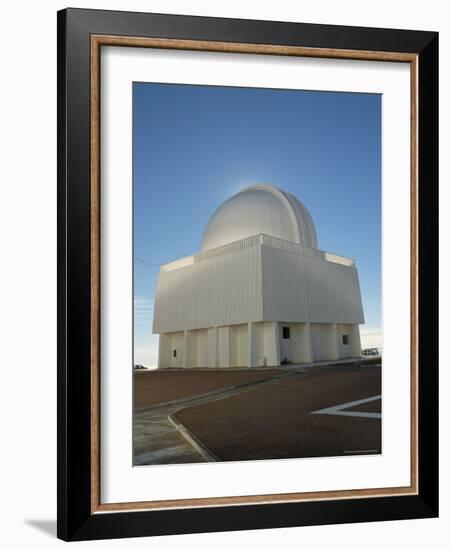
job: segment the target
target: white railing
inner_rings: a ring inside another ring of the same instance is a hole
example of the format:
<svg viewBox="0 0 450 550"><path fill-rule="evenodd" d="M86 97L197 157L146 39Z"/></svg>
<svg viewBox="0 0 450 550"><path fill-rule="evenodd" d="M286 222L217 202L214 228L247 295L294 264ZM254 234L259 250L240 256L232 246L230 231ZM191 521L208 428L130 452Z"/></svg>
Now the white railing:
<svg viewBox="0 0 450 550"><path fill-rule="evenodd" d="M315 258L325 261L351 267L355 265L354 259L323 251L306 247L300 244L264 234L258 234L209 250L203 251L191 256L185 257L161 266L161 271L170 271L191 265L196 262L239 251L259 244L286 251L287 252Z"/></svg>
<svg viewBox="0 0 450 550"><path fill-rule="evenodd" d="M335 263L347 266L354 266L355 263L354 259L327 252L316 249L306 247L303 245L284 240L279 238L266 235L261 235L262 239L262 244L293 253L316 258Z"/></svg>
<svg viewBox="0 0 450 550"><path fill-rule="evenodd" d="M239 251L250 247L260 243L260 239L261 235L254 235L249 237L212 249L201 252L195 255L195 260L201 260L219 256L230 253Z"/></svg>

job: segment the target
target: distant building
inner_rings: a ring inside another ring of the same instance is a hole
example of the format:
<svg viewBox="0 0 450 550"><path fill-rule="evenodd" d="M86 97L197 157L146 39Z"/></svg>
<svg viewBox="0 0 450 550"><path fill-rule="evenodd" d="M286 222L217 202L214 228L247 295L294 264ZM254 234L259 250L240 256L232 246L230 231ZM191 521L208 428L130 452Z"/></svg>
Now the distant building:
<svg viewBox="0 0 450 550"><path fill-rule="evenodd" d="M153 332L159 334L159 367L199 367L276 366L286 363L303 363L361 356L359 326L364 320L358 276L354 260L317 249L316 231L312 218L303 204L291 194L268 185L254 185L244 189L224 202L211 217L204 232L201 252L161 266L156 293Z"/></svg>

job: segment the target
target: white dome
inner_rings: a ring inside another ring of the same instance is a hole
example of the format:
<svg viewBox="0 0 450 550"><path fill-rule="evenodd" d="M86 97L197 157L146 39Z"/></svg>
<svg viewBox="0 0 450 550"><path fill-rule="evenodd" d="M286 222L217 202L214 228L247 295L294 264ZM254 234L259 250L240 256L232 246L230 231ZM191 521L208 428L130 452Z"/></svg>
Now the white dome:
<svg viewBox="0 0 450 550"><path fill-rule="evenodd" d="M202 250L209 250L257 234L264 234L300 244L310 248L317 248L317 240L315 227L310 214L303 204L291 194L269 185L258 184L246 187L224 202L212 215L203 234Z"/></svg>

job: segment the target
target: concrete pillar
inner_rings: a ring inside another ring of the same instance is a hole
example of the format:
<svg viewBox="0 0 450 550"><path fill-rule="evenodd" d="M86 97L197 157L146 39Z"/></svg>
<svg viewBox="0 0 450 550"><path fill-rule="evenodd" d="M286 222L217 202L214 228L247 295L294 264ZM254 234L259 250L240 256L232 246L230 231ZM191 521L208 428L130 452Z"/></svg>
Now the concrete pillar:
<svg viewBox="0 0 450 550"><path fill-rule="evenodd" d="M170 367L170 343L171 339L169 334L159 334L158 361L158 368Z"/></svg>
<svg viewBox="0 0 450 550"><path fill-rule="evenodd" d="M312 341L311 328L311 324L312 323L308 322L303 324L303 346L304 352L303 359L305 363L310 363L314 361Z"/></svg>
<svg viewBox="0 0 450 550"><path fill-rule="evenodd" d="M196 366L190 364L191 344L191 338L190 331L186 330L184 331L183 340L183 349L182 364L182 368L187 368L192 366Z"/></svg>
<svg viewBox="0 0 450 550"><path fill-rule="evenodd" d="M259 349L258 342L259 344L257 331L259 327L255 326L255 324L249 321L248 326L248 336L247 340L248 344L247 349L247 367L253 367L258 366Z"/></svg>
<svg viewBox="0 0 450 550"><path fill-rule="evenodd" d="M280 330L278 321L273 323L273 329L272 327L274 337L275 347L275 365L278 366L280 365Z"/></svg>
<svg viewBox="0 0 450 550"><path fill-rule="evenodd" d="M266 361L266 366L280 366L280 352L279 333L278 322L268 322L264 324L264 346Z"/></svg>
<svg viewBox="0 0 450 550"><path fill-rule="evenodd" d="M359 325L352 325L350 331L349 337L350 341L351 357L357 357L361 356L361 345Z"/></svg>
<svg viewBox="0 0 450 550"><path fill-rule="evenodd" d="M208 366L215 369L218 365L218 331L217 327L213 327L208 329Z"/></svg>
<svg viewBox="0 0 450 550"><path fill-rule="evenodd" d="M230 342L230 326L224 327L219 327L219 367L231 367Z"/></svg>
<svg viewBox="0 0 450 550"><path fill-rule="evenodd" d="M329 351L328 356L329 354L328 360L337 360L340 356L339 350L340 348L338 341L338 337L337 324L332 322L329 326Z"/></svg>

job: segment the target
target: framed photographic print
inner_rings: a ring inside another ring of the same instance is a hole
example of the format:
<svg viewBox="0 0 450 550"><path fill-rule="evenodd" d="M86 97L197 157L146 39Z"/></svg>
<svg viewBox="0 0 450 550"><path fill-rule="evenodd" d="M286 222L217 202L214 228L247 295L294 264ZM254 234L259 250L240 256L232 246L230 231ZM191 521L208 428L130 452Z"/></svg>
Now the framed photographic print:
<svg viewBox="0 0 450 550"><path fill-rule="evenodd" d="M75 9L58 12L58 303L58 537L75 540L432 517L438 514L437 270L438 36L433 32L365 28Z"/></svg>

